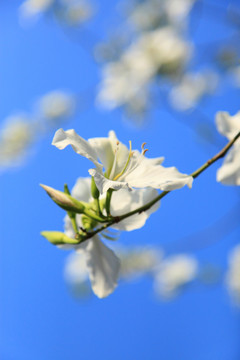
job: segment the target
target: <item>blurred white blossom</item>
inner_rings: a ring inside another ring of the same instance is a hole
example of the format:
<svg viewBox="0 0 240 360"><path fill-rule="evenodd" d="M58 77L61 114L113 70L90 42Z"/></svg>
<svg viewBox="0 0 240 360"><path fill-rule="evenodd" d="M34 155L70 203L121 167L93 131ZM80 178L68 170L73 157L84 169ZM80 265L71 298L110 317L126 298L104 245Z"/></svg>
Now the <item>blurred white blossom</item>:
<svg viewBox="0 0 240 360"><path fill-rule="evenodd" d="M240 65L236 65L238 66L233 67L229 70L230 74L235 85L235 86L239 88L240 86Z"/></svg>
<svg viewBox="0 0 240 360"><path fill-rule="evenodd" d="M144 30L155 28L161 26L165 26L166 24L170 24L175 27L182 27L184 26L190 11L192 8L196 0L146 0L144 1L134 2L130 9L130 14L128 20L133 24L139 29Z"/></svg>
<svg viewBox="0 0 240 360"><path fill-rule="evenodd" d="M75 106L75 100L74 96L66 92L58 90L56 90L48 93L43 96L38 100L37 105L37 117L44 118L53 122L65 119L72 116L74 112Z"/></svg>
<svg viewBox="0 0 240 360"><path fill-rule="evenodd" d="M198 264L196 259L190 256L182 254L168 257L160 263L159 267L156 269L155 274L154 287L156 292L159 297L166 299L170 299L178 294L182 287L192 281L196 277L198 268Z"/></svg>
<svg viewBox="0 0 240 360"><path fill-rule="evenodd" d="M48 11L55 1L56 0L25 0L20 7L20 16L22 16L24 18L35 17L35 16L45 12Z"/></svg>
<svg viewBox="0 0 240 360"><path fill-rule="evenodd" d="M97 99L99 103L111 109L120 106L125 105L131 108L131 103L136 101L140 97L145 102L148 95L149 87L156 76L161 75L169 77L174 76L180 72L190 57L192 48L190 44L178 35L177 31L170 27L166 27L144 33L123 53L118 61L108 63L103 70L102 81Z"/></svg>
<svg viewBox="0 0 240 360"><path fill-rule="evenodd" d="M93 6L89 1L83 0L63 0L61 1L62 5L61 9L59 10L59 14L60 18L70 25L78 25L90 19L93 15L94 11Z"/></svg>
<svg viewBox="0 0 240 360"><path fill-rule="evenodd" d="M27 0L22 3L19 10L20 19L23 24L27 20L33 20L37 19L41 15L51 11L55 15L57 19L65 23L65 24L73 26L78 25L86 21L91 18L94 12L91 3L85 0Z"/></svg>
<svg viewBox="0 0 240 360"><path fill-rule="evenodd" d="M29 118L25 115L19 114L20 115L9 116L4 122L4 126L0 130L0 167L2 168L17 165L19 165L27 154L30 146L34 140L35 136L34 128L31 126L31 122Z"/></svg>
<svg viewBox="0 0 240 360"><path fill-rule="evenodd" d="M226 276L226 284L230 294L237 305L240 305L240 245L236 245L231 251L229 255L229 260L228 262L229 264Z"/></svg>
<svg viewBox="0 0 240 360"><path fill-rule="evenodd" d="M173 106L174 107L179 110L186 110L195 107L202 98L206 95L213 94L216 89L218 82L218 76L215 72L211 71L203 71L205 72L191 73L185 73L181 80L177 85L173 87L170 93L170 100Z"/></svg>
<svg viewBox="0 0 240 360"><path fill-rule="evenodd" d="M109 138L92 138L87 141L82 138L73 130L67 130L59 129L55 134L52 142L58 149L63 149L70 144L74 151L92 161L96 168L89 170L90 175L93 176L97 187L102 194L110 189L118 190L124 188L130 190L133 188L144 188L149 187L168 191L178 189L186 185L191 188L193 179L191 176L181 173L174 167L165 168L159 164L163 163L163 158L156 158L150 159L145 156L144 143L142 146L142 152L140 153L136 150L132 151L131 144L129 149L118 140L114 131L109 131ZM101 163L97 162L99 158Z"/></svg>
<svg viewBox="0 0 240 360"><path fill-rule="evenodd" d="M230 150L225 157L222 166L218 169L217 174L217 181L218 181L226 185L240 185L240 139L238 139ZM240 130L240 112L239 112L232 116L225 112L218 112L216 116L216 124L219 132L225 136L231 141L234 137Z"/></svg>
<svg viewBox="0 0 240 360"><path fill-rule="evenodd" d="M152 246L136 246L134 247L120 247L117 249L117 253L121 261L120 277L124 280L127 281L138 278L145 275L152 275L155 269L159 264L163 256L163 252L159 249Z"/></svg>

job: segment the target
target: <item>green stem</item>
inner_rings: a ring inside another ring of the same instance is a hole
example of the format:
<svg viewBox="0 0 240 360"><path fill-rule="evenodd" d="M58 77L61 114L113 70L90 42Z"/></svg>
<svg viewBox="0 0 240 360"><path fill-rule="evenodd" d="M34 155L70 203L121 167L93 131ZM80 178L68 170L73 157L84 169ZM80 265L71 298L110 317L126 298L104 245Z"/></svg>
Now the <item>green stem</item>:
<svg viewBox="0 0 240 360"><path fill-rule="evenodd" d="M79 234L79 231L76 220L76 214L72 212L68 211L67 213L70 219L75 233L78 234ZM64 184L64 191L66 194L71 195L70 191L67 184Z"/></svg>
<svg viewBox="0 0 240 360"><path fill-rule="evenodd" d="M89 210L85 209L83 213L90 218L100 223L107 223L110 219L107 217L101 217L94 213Z"/></svg>
<svg viewBox="0 0 240 360"><path fill-rule="evenodd" d="M102 214L102 210L101 210L99 198L98 199L94 199L96 205L97 211L100 217L104 218L104 215Z"/></svg>
<svg viewBox="0 0 240 360"><path fill-rule="evenodd" d="M110 189L107 191L106 200L105 206L106 210L107 216L110 216L110 207L111 199L113 191L113 189Z"/></svg>
<svg viewBox="0 0 240 360"><path fill-rule="evenodd" d="M164 197L169 193L172 191L163 191L163 192L159 194L156 198L144 205L130 212L123 215L112 218L111 220L101 227L93 231L88 233L85 238L81 240L81 242L85 241L90 238L114 224L119 222L129 217L147 210ZM215 162L221 158L223 158L236 141L240 136L240 131L223 149L212 158L210 159L204 164L190 175L194 178L198 177L199 175Z"/></svg>

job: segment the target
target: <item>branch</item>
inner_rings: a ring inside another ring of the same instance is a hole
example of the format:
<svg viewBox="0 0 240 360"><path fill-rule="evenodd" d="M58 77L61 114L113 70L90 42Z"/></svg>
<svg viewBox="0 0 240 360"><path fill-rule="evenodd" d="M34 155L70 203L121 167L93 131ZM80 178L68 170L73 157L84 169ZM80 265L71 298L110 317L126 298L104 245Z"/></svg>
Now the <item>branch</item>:
<svg viewBox="0 0 240 360"><path fill-rule="evenodd" d="M113 219L101 227L93 231L88 233L86 237L80 241L81 243L87 240L92 237L98 233L115 224L125 219L138 213L144 212L150 208L157 202L167 195L167 194L171 192L172 191L164 191L160 194L154 199L143 206L136 209L126 214L111 218ZM196 179L203 171L204 171L215 162L221 158L223 158L236 141L240 136L240 131L222 150L213 157L210 159L203 165L191 174L189 175Z"/></svg>

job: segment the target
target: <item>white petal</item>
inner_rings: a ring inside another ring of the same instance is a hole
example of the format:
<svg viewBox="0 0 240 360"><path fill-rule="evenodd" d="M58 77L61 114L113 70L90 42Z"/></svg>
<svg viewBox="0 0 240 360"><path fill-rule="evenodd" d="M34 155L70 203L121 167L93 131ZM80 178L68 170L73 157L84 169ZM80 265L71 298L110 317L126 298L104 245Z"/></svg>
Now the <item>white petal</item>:
<svg viewBox="0 0 240 360"><path fill-rule="evenodd" d="M88 140L97 153L98 157L103 164L106 172L110 174L113 164L116 153L117 158L115 172L117 175L123 168L127 161L129 155L129 151L127 147L118 140L114 131L109 131L109 138L92 138Z"/></svg>
<svg viewBox="0 0 240 360"><path fill-rule="evenodd" d="M150 201L157 197L158 193L155 189L149 188L143 189L135 189L130 192L128 190L122 189L113 193L111 203L111 215L118 216L136 209L144 205ZM137 214L123 220L111 227L116 229L121 230L129 231L141 228L145 223L150 214L156 211L159 207L160 202L157 202L156 204L146 211Z"/></svg>
<svg viewBox="0 0 240 360"><path fill-rule="evenodd" d="M98 170L92 169L90 169L89 172L90 175L93 176L97 187L102 195L104 193L109 189L111 188L117 190L124 188L128 188L130 190L132 189L129 187L127 182L122 182L110 180L108 179L97 171Z"/></svg>
<svg viewBox="0 0 240 360"><path fill-rule="evenodd" d="M219 132L225 136L230 140L240 131L240 112L237 113L233 116L230 115L226 112L218 112L216 115L216 121L217 127Z"/></svg>
<svg viewBox="0 0 240 360"><path fill-rule="evenodd" d="M53 145L62 150L63 149L69 145L71 145L74 151L90 160L95 164L98 169L102 169L102 165L97 161L97 154L94 148L84 139L77 134L73 129L71 130L64 131L63 129L60 129L56 131L56 132L53 139L52 144Z"/></svg>
<svg viewBox="0 0 240 360"><path fill-rule="evenodd" d="M166 168L160 165L152 165L151 159L147 159L141 162L133 171L126 175L124 179L129 185L131 187L141 188L146 187L150 187L167 191L178 189L186 185L191 189L193 179L191 176L184 174L180 173L175 167Z"/></svg>
<svg viewBox="0 0 240 360"><path fill-rule="evenodd" d="M217 172L217 181L218 181L226 185L240 185L240 144L238 144L233 147L229 152L225 158L222 167L219 168Z"/></svg>
<svg viewBox="0 0 240 360"><path fill-rule="evenodd" d="M120 268L120 262L119 260L112 250L111 250L102 243L97 236L95 236L82 244L82 248L77 251L84 251L86 258L86 265L88 270L92 288L94 293L100 298L104 298L113 292L117 284Z"/></svg>
<svg viewBox="0 0 240 360"><path fill-rule="evenodd" d="M71 192L71 195L75 198L80 201L89 202L92 200L91 191L91 178L87 177L89 178L78 178Z"/></svg>

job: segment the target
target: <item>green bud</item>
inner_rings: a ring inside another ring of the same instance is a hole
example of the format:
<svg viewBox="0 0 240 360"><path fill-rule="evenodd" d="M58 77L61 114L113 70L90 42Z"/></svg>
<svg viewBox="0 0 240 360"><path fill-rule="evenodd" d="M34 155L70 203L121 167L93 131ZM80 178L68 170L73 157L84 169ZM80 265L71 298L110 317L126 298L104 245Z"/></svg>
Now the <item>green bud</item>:
<svg viewBox="0 0 240 360"><path fill-rule="evenodd" d="M85 209L85 205L81 202L72 197L72 196L60 191L48 186L40 184L40 185L47 193L52 199L56 204L65 210L71 212L79 213L83 213Z"/></svg>
<svg viewBox="0 0 240 360"><path fill-rule="evenodd" d="M98 199L100 194L95 182L94 177L92 177L91 184L91 192L92 196L94 199Z"/></svg>
<svg viewBox="0 0 240 360"><path fill-rule="evenodd" d="M44 231L40 233L42 234L41 235L46 238L49 242L55 245L70 244L79 244L79 240L74 239L67 237L64 233L56 231Z"/></svg>

